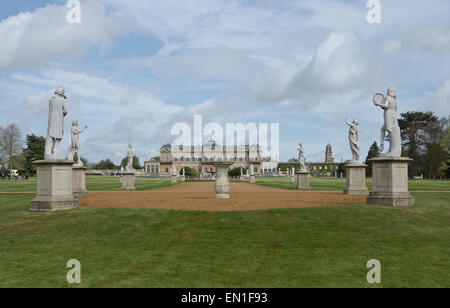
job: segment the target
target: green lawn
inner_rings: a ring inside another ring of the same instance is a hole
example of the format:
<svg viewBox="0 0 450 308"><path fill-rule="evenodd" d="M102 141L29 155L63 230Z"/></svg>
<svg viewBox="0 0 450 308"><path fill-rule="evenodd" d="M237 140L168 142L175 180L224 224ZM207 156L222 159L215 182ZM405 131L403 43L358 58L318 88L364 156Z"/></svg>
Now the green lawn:
<svg viewBox="0 0 450 308"><path fill-rule="evenodd" d="M82 267L82 287L450 287L449 253L450 223L450 193L414 193L417 205L407 208L395 208L365 205L244 212L200 212L128 209L85 208L53 213L32 213L27 210L33 194L0 194L0 287L75 287L66 282L66 264L69 259L79 259ZM382 285L369 285L366 281L366 264L369 259L379 259L382 267ZM97 178L89 183L102 190L117 182L105 183ZM157 180L141 180L151 187L162 185ZM329 189L338 183L332 180L322 189Z"/></svg>
<svg viewBox="0 0 450 308"><path fill-rule="evenodd" d="M450 180L409 180L409 190L440 191L450 191ZM321 178L311 177L310 180L310 185L312 190L344 190L346 186L346 178ZM290 179L286 177L274 177L272 178L257 178L257 184L261 185L274 187L293 190L297 188L295 183L290 183ZM372 179L368 178L366 181L368 189L372 190Z"/></svg>
<svg viewBox="0 0 450 308"><path fill-rule="evenodd" d="M86 187L89 191L102 190L113 191L117 191L121 189L120 177L103 177L87 176L86 179ZM28 180L10 180L0 181L0 192L15 192L36 191L36 178L32 178ZM168 178L137 178L135 184L136 190L147 190L171 185L171 180Z"/></svg>

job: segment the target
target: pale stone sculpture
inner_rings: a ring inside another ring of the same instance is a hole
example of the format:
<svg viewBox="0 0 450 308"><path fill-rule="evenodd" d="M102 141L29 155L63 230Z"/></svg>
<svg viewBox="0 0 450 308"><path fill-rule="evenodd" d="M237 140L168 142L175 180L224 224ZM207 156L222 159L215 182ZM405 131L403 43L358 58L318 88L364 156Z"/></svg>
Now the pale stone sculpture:
<svg viewBox="0 0 450 308"><path fill-rule="evenodd" d="M309 183L309 176L310 174L307 169L305 163L304 151L302 142L299 142L299 159L300 169L298 173L297 171L297 185L296 189L299 190L309 190L311 189Z"/></svg>
<svg viewBox="0 0 450 308"><path fill-rule="evenodd" d="M177 184L177 169L174 163L172 166L172 172L171 183L173 184Z"/></svg>
<svg viewBox="0 0 450 308"><path fill-rule="evenodd" d="M64 160L64 156L59 152L59 144L63 138L64 132L64 118L68 112L65 91L63 88L57 88L54 93L55 95L50 99L49 104L48 126L46 142L45 143L45 155L44 153L45 160Z"/></svg>
<svg viewBox="0 0 450 308"><path fill-rule="evenodd" d="M73 191L73 169L72 171L73 161L65 160L65 157L59 151L59 146L64 134L64 118L67 114L67 109L66 98L63 87L55 90L55 94L49 101L48 129L45 144L44 160L32 162L36 166L37 178L37 192L36 196L30 203L30 211L52 211L72 209L78 207L79 202L74 198Z"/></svg>
<svg viewBox="0 0 450 308"><path fill-rule="evenodd" d="M378 93L374 96L373 101L375 105L381 107L384 111L384 124L381 130L381 134L380 151L383 152L384 150L384 146L386 135L386 131L388 134L390 145L388 152L380 155L380 156L391 157L401 157L401 137L400 130L397 117L397 105L396 88L390 87L387 92L386 98L383 94Z"/></svg>
<svg viewBox="0 0 450 308"><path fill-rule="evenodd" d="M250 182L251 184L255 184L256 182L256 178L254 170L254 167L252 163L251 163L249 168L250 170Z"/></svg>
<svg viewBox="0 0 450 308"><path fill-rule="evenodd" d="M125 169L126 172L128 173L132 173L134 172L133 165L133 160L134 156L132 146L130 143L128 147L127 160L127 165Z"/></svg>
<svg viewBox="0 0 450 308"><path fill-rule="evenodd" d="M295 182L295 167L292 167L290 179L290 182L293 183Z"/></svg>
<svg viewBox="0 0 450 308"><path fill-rule="evenodd" d="M304 172L308 170L307 169L305 163L304 151L302 142L299 142L299 156L300 172Z"/></svg>
<svg viewBox="0 0 450 308"><path fill-rule="evenodd" d="M358 143L359 139L359 133L358 126L359 124L357 120L352 120L354 121L350 124L346 118L345 123L350 127L349 132L349 141L352 154L353 157L352 162L361 162L361 157L360 148Z"/></svg>
<svg viewBox="0 0 450 308"><path fill-rule="evenodd" d="M68 160L72 160L73 161L75 153L77 153L77 158L78 156L77 163L73 166L76 167L83 167L83 164L81 160L80 145L79 136L84 130L88 128L86 125L83 129L79 129L78 122L79 121L75 120L72 122L71 139L71 147L69 147L68 156Z"/></svg>
<svg viewBox="0 0 450 308"><path fill-rule="evenodd" d="M135 185L135 180L136 178L134 174L133 161L134 156L131 143L128 147L127 158L127 166L126 166L121 178L122 187L121 190L128 191L132 191L136 190ZM120 170L123 171L123 169Z"/></svg>
<svg viewBox="0 0 450 308"><path fill-rule="evenodd" d="M214 166L216 170L215 185L216 198L219 199L226 199L230 198L229 193L230 188L227 170L228 172L228 167L233 164L230 162L214 162L213 165Z"/></svg>

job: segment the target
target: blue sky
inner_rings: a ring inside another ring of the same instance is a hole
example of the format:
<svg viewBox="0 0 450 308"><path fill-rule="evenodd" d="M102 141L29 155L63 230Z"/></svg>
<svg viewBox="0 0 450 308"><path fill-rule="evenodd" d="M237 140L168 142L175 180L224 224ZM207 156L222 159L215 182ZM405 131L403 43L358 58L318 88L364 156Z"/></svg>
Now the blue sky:
<svg viewBox="0 0 450 308"><path fill-rule="evenodd" d="M194 114L202 114L204 122L280 123L280 154L282 161L297 156L297 142L303 141L308 161L323 161L327 142L332 143L337 160L351 158L344 119L358 118L360 125L360 142L364 156L373 141L378 141L383 112L372 105L372 97L377 92L385 92L390 85L398 88L399 113L410 110L433 111L442 117L450 115L450 2L443 0L421 1L381 1L381 24L370 24L366 22L367 1L313 0L296 1L206 0L165 1L115 0L97 0L81 1L81 24L67 24L67 1L3 0L0 5L0 127L16 122L25 134L45 135L48 101L55 87L66 87L70 111L65 124L68 132L73 118L90 127L81 137L83 154L90 162L111 157L117 164L126 154L127 144L132 142L141 161L157 155L161 144L176 139L169 133L175 122L186 122L193 126ZM69 137L64 140L63 149L69 145Z"/></svg>

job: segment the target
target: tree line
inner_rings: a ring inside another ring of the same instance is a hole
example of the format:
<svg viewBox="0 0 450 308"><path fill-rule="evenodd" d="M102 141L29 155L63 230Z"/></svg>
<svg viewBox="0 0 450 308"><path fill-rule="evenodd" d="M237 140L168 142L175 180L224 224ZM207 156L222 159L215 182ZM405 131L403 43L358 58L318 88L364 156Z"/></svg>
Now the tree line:
<svg viewBox="0 0 450 308"><path fill-rule="evenodd" d="M425 112L412 111L401 114L399 119L402 141L402 156L414 159L409 168L409 177L422 176L425 178L436 178L445 177L450 178L450 116L441 119L432 112ZM32 163L36 160L44 159L45 137L29 134L23 141L21 131L17 125L13 123L5 128L0 126L0 169L18 170L21 175L34 175L36 171ZM106 170L114 170L127 166L127 158L125 156L118 167L111 159L102 160L96 163L90 163L86 158L80 157L84 164L91 169ZM369 149L366 162L369 166L367 170L368 176L371 176L372 168L369 159L378 156L380 152L378 145L375 141ZM143 169L137 156L133 158L133 168L137 170ZM159 156L153 158L159 161Z"/></svg>

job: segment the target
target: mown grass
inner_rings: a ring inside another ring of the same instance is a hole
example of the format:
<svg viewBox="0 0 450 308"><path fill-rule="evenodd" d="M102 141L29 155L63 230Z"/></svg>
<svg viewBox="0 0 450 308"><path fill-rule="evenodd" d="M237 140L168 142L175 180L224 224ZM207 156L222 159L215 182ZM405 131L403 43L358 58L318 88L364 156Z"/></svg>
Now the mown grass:
<svg viewBox="0 0 450 308"><path fill-rule="evenodd" d="M422 191L450 191L450 180L409 180L409 189L413 191L415 190ZM310 185L312 190L344 190L346 186L346 178L322 178L310 177ZM290 183L290 179L286 177L268 177L266 178L257 178L257 184L267 186L279 188L292 190L296 189L296 183ZM366 185L370 191L372 188L372 178L366 178Z"/></svg>
<svg viewBox="0 0 450 308"><path fill-rule="evenodd" d="M120 177L103 177L87 176L86 179L86 189L93 191L103 190L110 191L117 191L121 189ZM36 190L36 178L32 178L28 180L10 180L0 181L0 192L27 192ZM168 186L172 185L170 178L137 178L135 182L136 190L146 190Z"/></svg>
<svg viewBox="0 0 450 308"><path fill-rule="evenodd" d="M69 211L50 213L32 213L27 211L33 194L0 194L0 287L391 287L450 287L449 255L450 221L450 193L414 193L417 205L407 208L396 208L363 205L245 212L200 212L128 209L82 208ZM366 282L366 264L369 259L379 259L382 267L382 284L371 285ZM66 281L66 264L69 259L77 259L81 262L82 285L69 285Z"/></svg>

